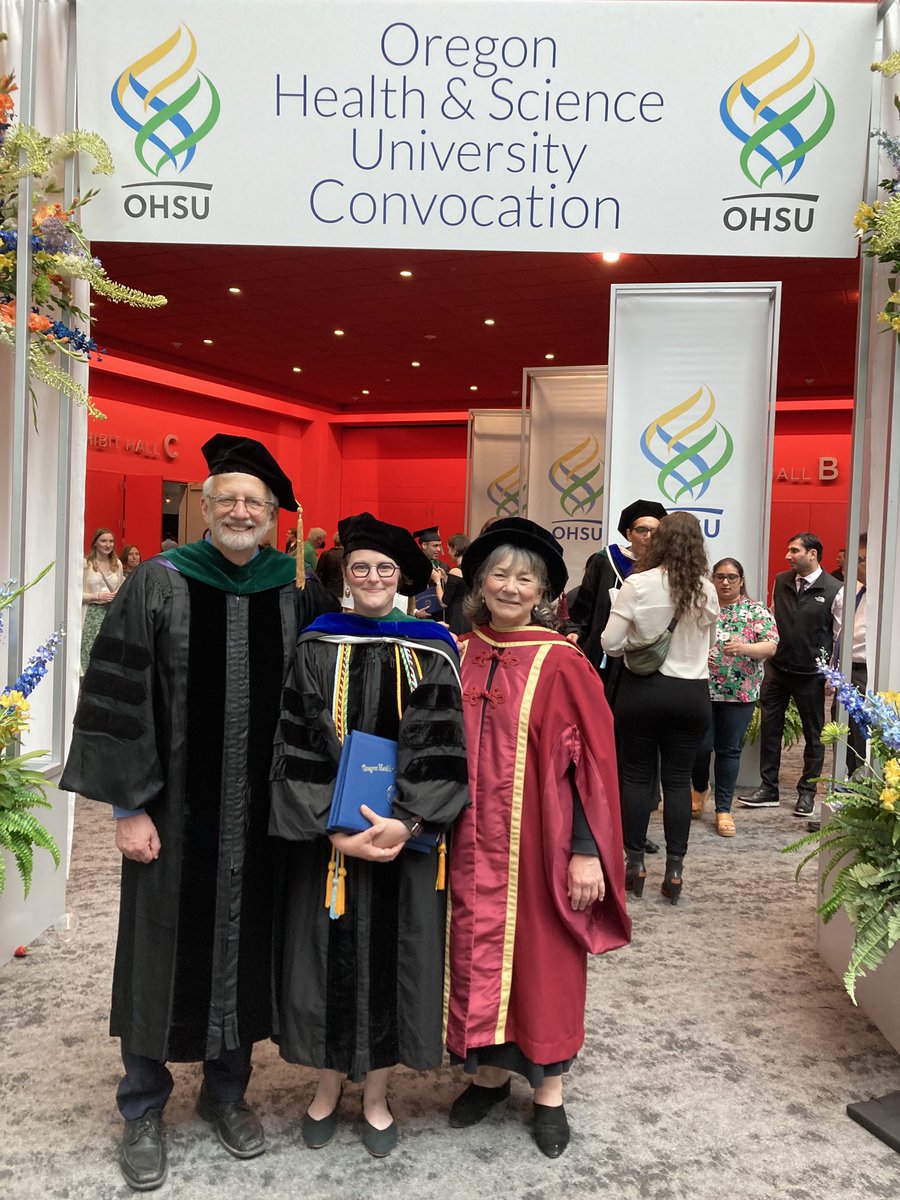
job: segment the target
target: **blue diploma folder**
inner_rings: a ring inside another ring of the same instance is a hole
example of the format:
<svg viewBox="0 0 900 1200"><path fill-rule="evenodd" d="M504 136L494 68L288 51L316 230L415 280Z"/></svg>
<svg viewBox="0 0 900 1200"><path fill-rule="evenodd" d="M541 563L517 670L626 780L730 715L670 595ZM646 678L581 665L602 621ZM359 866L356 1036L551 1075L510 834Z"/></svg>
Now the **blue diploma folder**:
<svg viewBox="0 0 900 1200"><path fill-rule="evenodd" d="M358 833L370 828L370 824L360 812L360 806L365 804L381 817L393 816L393 801L396 794L397 742L356 730L349 733L344 740L327 828L328 832ZM422 833L406 842L406 846L414 850L427 853L437 845L437 834Z"/></svg>

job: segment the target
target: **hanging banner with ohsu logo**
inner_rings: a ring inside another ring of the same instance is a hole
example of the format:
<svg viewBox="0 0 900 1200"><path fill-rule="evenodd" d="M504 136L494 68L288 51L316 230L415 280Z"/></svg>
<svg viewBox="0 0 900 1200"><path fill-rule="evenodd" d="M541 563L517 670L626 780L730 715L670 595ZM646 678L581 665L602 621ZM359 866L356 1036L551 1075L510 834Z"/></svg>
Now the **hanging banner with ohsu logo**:
<svg viewBox="0 0 900 1200"><path fill-rule="evenodd" d="M78 0L78 123L109 141L118 171L81 215L90 238L113 241L242 244L780 256L854 256L851 219L858 202L866 154L876 5L858 3L702 2L617 0L243 0Z"/></svg>
<svg viewBox="0 0 900 1200"><path fill-rule="evenodd" d="M606 433L607 483L604 511L609 529L617 526L620 512L635 499L657 500L670 512L687 510L698 518L704 533L711 566L718 558L733 557L742 563L751 595L766 596L767 548L770 510L780 283L657 286L625 285L611 288L610 392Z"/></svg>
<svg viewBox="0 0 900 1200"><path fill-rule="evenodd" d="M534 369L525 371L526 393L531 421L528 443L527 516L552 532L562 548L569 575L569 587L580 584L587 559L604 545L603 498L605 475L605 427L607 407L607 367L603 366Z"/></svg>

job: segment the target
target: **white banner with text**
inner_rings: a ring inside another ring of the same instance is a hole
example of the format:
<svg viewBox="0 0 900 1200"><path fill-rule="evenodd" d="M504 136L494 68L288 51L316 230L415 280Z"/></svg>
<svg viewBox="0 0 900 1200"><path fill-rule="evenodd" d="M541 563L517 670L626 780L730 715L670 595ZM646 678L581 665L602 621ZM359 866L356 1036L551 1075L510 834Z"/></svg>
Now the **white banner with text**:
<svg viewBox="0 0 900 1200"><path fill-rule="evenodd" d="M242 0L77 0L79 124L109 141L118 171L81 215L91 239L134 242L381 247L780 256L854 256L851 221L864 177L876 11L875 4L579 0L258 0L250 7Z"/></svg>
<svg viewBox="0 0 900 1200"><path fill-rule="evenodd" d="M605 437L607 402L607 366L588 366L567 368L541 368L526 372L531 420L528 461L528 517L551 531L562 547L569 574L569 588L581 583L586 560L603 546L603 509Z"/></svg>
<svg viewBox="0 0 900 1200"><path fill-rule="evenodd" d="M520 516L520 505L524 510L524 491L521 478L523 414L521 408L470 410L470 460L468 466L469 491L468 504L468 533L471 538L476 537L487 519ZM528 415L524 414L524 427L528 429Z"/></svg>
<svg viewBox="0 0 900 1200"><path fill-rule="evenodd" d="M703 527L711 565L719 558L732 555L742 563L750 592L759 598L766 595L767 548L772 480L772 445L780 284L764 283L612 287L610 346L610 398L606 448L608 469L604 512L608 527L615 530L621 510L637 498L657 500L669 511L692 511Z"/></svg>

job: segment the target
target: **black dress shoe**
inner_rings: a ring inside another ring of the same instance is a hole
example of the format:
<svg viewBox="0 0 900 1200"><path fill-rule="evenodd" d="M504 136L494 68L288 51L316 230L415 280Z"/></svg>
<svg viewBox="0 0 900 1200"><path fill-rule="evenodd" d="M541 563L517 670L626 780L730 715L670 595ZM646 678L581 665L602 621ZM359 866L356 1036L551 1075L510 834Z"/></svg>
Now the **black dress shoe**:
<svg viewBox="0 0 900 1200"><path fill-rule="evenodd" d="M545 1156L556 1159L565 1151L570 1139L570 1130L565 1111L564 1106L546 1106L535 1102L533 1134L538 1147Z"/></svg>
<svg viewBox="0 0 900 1200"><path fill-rule="evenodd" d="M365 1119L364 1104L364 1098L362 1102L363 1114L363 1145L371 1155L378 1158L388 1156L396 1146L398 1139L398 1129L396 1120L392 1120L390 1125L383 1129L378 1129Z"/></svg>
<svg viewBox="0 0 900 1200"><path fill-rule="evenodd" d="M760 786L752 792L738 796L738 801L741 805L752 808L779 807L780 802L779 793L763 786Z"/></svg>
<svg viewBox="0 0 900 1200"><path fill-rule="evenodd" d="M152 1109L136 1120L126 1120L120 1149L119 1162L122 1173L129 1186L135 1190L146 1191L160 1187L166 1180L168 1167L165 1135L162 1126L162 1109Z"/></svg>
<svg viewBox="0 0 900 1200"><path fill-rule="evenodd" d="M794 816L802 818L809 818L813 816L815 805L815 793L799 793L798 798L793 813Z"/></svg>
<svg viewBox="0 0 900 1200"><path fill-rule="evenodd" d="M645 853L652 854L658 853L660 848L658 844L648 838L645 840L644 851Z"/></svg>
<svg viewBox="0 0 900 1200"><path fill-rule="evenodd" d="M464 1128L472 1126L483 1120L494 1106L510 1096L510 1082L508 1078L505 1083L497 1087L491 1088L471 1083L452 1104L449 1115L449 1126L456 1128Z"/></svg>
<svg viewBox="0 0 900 1200"><path fill-rule="evenodd" d="M331 1141L336 1131L341 1100L340 1095L332 1112L320 1119L311 1118L308 1108L304 1115L301 1126L301 1134L306 1147L314 1149L322 1148Z"/></svg>
<svg viewBox="0 0 900 1200"><path fill-rule="evenodd" d="M266 1150L265 1136L260 1122L253 1109L244 1101L214 1103L206 1094L202 1088L197 1103L197 1113L215 1127L219 1141L227 1151L238 1158L245 1159L256 1157Z"/></svg>

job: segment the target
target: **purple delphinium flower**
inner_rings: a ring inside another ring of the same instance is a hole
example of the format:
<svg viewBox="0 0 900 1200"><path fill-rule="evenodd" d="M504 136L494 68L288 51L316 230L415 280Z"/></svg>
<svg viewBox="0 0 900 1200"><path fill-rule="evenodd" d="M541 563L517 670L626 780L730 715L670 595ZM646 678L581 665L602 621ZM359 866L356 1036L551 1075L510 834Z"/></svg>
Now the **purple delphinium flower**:
<svg viewBox="0 0 900 1200"><path fill-rule="evenodd" d="M63 220L56 216L49 216L41 222L40 231L43 242L43 248L50 253L65 252L71 248L71 238Z"/></svg>
<svg viewBox="0 0 900 1200"><path fill-rule="evenodd" d="M62 634L58 630L50 636L45 644L40 646L28 661L20 676L12 686L4 689L3 696L12 691L17 691L27 698L47 672L62 643Z"/></svg>

